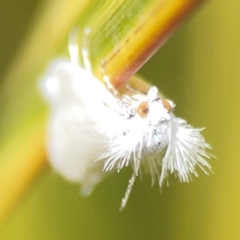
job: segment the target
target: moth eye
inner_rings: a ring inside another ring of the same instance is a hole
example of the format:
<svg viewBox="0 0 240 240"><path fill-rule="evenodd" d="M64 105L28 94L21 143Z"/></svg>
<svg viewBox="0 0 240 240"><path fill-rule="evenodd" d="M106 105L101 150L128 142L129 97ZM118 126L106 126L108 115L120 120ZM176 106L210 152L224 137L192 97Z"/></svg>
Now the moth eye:
<svg viewBox="0 0 240 240"><path fill-rule="evenodd" d="M166 99L162 99L163 107L164 105L165 109L167 109L168 112L171 112L172 108L168 100Z"/></svg>
<svg viewBox="0 0 240 240"><path fill-rule="evenodd" d="M149 111L149 107L147 102L143 102L140 104L139 105L137 109L137 113L143 118L146 118Z"/></svg>

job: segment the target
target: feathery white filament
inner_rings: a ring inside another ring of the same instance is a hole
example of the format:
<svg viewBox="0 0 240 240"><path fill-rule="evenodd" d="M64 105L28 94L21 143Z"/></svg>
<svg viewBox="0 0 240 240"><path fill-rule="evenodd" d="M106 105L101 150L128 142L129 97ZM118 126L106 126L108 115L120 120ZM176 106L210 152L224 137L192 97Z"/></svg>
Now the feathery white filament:
<svg viewBox="0 0 240 240"><path fill-rule="evenodd" d="M170 140L165 154L162 160L162 172L159 181L161 187L164 179L168 176L168 172L172 173L176 172L178 177L181 182L190 182L190 174L198 175L195 169L196 166L200 167L203 171L207 174L211 167L205 159L212 156L206 152L206 149L211 149L210 145L205 142L205 140L200 133L204 129L194 129L183 120L182 119L174 118L170 123L170 129L169 134Z"/></svg>

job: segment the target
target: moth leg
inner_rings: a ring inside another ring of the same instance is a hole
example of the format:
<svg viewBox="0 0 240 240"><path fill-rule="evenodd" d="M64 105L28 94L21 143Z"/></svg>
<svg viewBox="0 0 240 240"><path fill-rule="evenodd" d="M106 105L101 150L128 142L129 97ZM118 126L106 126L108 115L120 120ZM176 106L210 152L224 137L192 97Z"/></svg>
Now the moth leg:
<svg viewBox="0 0 240 240"><path fill-rule="evenodd" d="M69 42L68 46L70 55L71 62L75 64L79 65L79 50L77 42L77 37L79 30L78 28L74 28L70 34L69 37Z"/></svg>
<svg viewBox="0 0 240 240"><path fill-rule="evenodd" d="M139 91L132 86L128 83L127 82L124 86L126 89L127 90L132 93L134 94L137 93L143 93Z"/></svg>
<svg viewBox="0 0 240 240"><path fill-rule="evenodd" d="M89 36L91 32L91 29L87 27L84 30L84 35L85 33L83 44L83 46L81 50L83 62L85 70L91 73L92 68L90 60L89 47Z"/></svg>
<svg viewBox="0 0 240 240"><path fill-rule="evenodd" d="M100 70L102 74L102 78L108 89L115 97L120 98L120 94L119 93L111 83L109 78L105 71L105 60L101 60L100 69Z"/></svg>

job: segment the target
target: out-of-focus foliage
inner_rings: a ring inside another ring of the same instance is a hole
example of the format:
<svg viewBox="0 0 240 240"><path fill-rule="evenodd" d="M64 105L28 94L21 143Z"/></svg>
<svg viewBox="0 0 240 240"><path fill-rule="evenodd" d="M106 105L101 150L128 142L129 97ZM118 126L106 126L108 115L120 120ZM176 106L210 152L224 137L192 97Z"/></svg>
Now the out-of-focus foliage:
<svg viewBox="0 0 240 240"><path fill-rule="evenodd" d="M236 0L212 0L205 4L157 54L141 69L140 73L147 79L155 84L170 98L177 104L176 115L184 117L195 127L207 126L204 135L213 148L213 152L217 159L211 161L215 173L209 177L202 174L200 178L194 179L192 184L180 184L174 178L170 178L170 188L164 187L160 195L157 186L150 188L150 177L144 176L143 182L137 181L127 208L119 214L118 209L121 198L125 189L131 171L125 171L111 176L99 185L94 193L89 198L83 198L78 195L78 187L64 181L51 170L47 170L1 229L1 239L33 239L58 240L73 239L185 239L201 239L212 240L225 239L238 240L240 236L239 226L240 218L240 193L239 134L240 113L239 109L240 99L240 71L238 66L240 61L240 30L238 26L240 2ZM6 69L17 48L11 41L22 42L21 37L22 29L26 30L25 23L31 21L35 7L30 1L12 1L12 7L2 0L0 9L6 13L1 21L2 43L0 47L1 64L0 69ZM10 139L15 133L3 128L4 139ZM42 117L35 116L31 122L41 121ZM21 134L24 135L29 126L27 123ZM12 152L14 153L16 147L13 141ZM5 120L4 115L0 115L1 121ZM7 105L11 110L16 106ZM16 109L18 113L26 109ZM31 139L28 146L31 148Z"/></svg>

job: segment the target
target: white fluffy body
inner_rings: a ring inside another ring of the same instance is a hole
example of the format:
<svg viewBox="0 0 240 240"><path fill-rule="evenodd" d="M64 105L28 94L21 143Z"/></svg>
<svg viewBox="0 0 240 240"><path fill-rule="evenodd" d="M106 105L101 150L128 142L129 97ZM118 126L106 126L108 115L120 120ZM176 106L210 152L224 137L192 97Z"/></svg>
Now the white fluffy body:
<svg viewBox="0 0 240 240"><path fill-rule="evenodd" d="M113 118L119 118L114 109L118 107L116 100L111 93L107 91L104 85L85 70L68 61L62 60L57 60L51 64L41 82L41 89L45 98L49 102L50 108L50 118L48 128L48 147L49 159L53 167L68 180L82 184L82 193L86 195L90 193L95 184L99 182L104 175L102 170L103 166L103 162L95 162L103 152L104 144L107 139L111 139L114 135L112 123L119 120ZM106 121L106 119L111 119L111 121Z"/></svg>
<svg viewBox="0 0 240 240"><path fill-rule="evenodd" d="M171 110L167 109L156 87L152 87L147 94L135 92L127 96L117 96L108 89L105 85L84 69L69 61L59 59L50 65L41 82L42 93L49 103L50 107L50 117L48 129L48 149L50 162L55 169L68 180L82 184L83 194L88 195L97 183L110 171L119 170L130 165L133 169L133 174L126 194L121 206L124 207L129 196L133 184L141 167L151 174L153 181L157 176L160 187L169 173L175 173L181 182L189 182L191 174L197 175L195 168L197 165L206 172L212 168L205 159L210 157L206 150L209 146L199 132L203 129L194 129L183 120L175 117L172 111L174 104L168 100ZM143 101L148 105L148 111L144 117L138 114L138 108Z"/></svg>

